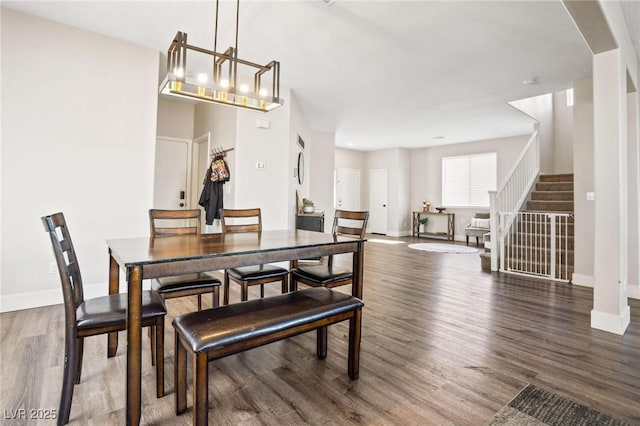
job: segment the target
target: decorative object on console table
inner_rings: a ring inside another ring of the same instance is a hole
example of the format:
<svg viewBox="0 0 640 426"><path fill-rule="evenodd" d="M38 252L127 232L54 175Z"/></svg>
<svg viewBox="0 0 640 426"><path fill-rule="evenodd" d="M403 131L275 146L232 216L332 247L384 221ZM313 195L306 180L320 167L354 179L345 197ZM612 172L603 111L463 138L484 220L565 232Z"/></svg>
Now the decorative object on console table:
<svg viewBox="0 0 640 426"><path fill-rule="evenodd" d="M435 208L438 212L439 213L443 213L444 209L445 210L447 209L444 207L435 207Z"/></svg>
<svg viewBox="0 0 640 426"><path fill-rule="evenodd" d="M432 212L414 211L412 214L412 235L418 237L422 234L423 235L438 237L444 237L448 240L454 241L455 225L455 213L438 213ZM430 230L421 231L420 226L424 218L434 219L430 222L428 220ZM435 231L440 227L441 231Z"/></svg>
<svg viewBox="0 0 640 426"><path fill-rule="evenodd" d="M429 212L430 210L430 203L429 203L424 200L422 201L423 207L423 212Z"/></svg>
<svg viewBox="0 0 640 426"><path fill-rule="evenodd" d="M303 198L302 203L303 201L303 213L312 213L316 210L315 209L313 201L307 198Z"/></svg>
<svg viewBox="0 0 640 426"><path fill-rule="evenodd" d="M423 217L419 218L419 223L422 228L421 232L423 232L423 234L426 230L426 226L428 222L429 218L427 217Z"/></svg>

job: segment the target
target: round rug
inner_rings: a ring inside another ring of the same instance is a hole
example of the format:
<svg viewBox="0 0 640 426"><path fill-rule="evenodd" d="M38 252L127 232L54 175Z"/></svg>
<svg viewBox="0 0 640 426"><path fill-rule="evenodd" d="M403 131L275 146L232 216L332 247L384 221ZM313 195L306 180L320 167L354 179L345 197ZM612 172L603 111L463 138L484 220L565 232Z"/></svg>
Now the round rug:
<svg viewBox="0 0 640 426"><path fill-rule="evenodd" d="M479 251L475 248L464 246L448 244L428 243L417 243L408 245L409 248L424 251L441 253L462 254L474 253Z"/></svg>

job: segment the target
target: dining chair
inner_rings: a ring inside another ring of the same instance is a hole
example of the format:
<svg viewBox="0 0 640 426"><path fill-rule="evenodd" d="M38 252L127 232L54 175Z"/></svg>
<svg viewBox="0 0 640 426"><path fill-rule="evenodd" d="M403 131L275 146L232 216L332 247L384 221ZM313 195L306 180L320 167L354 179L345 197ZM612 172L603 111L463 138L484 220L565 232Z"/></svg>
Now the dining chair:
<svg viewBox="0 0 640 426"><path fill-rule="evenodd" d="M202 310L202 294L212 293L212 307L219 307L219 292L221 281L210 273L196 273L159 278L152 280L152 289L156 291L165 299L197 295L198 310ZM197 209L189 210L171 210L149 209L150 232L151 238L156 238L179 235L199 235L201 231L201 210Z"/></svg>
<svg viewBox="0 0 640 426"><path fill-rule="evenodd" d="M322 259L319 264L303 265L301 266L298 261L293 261L290 273L290 291L296 291L298 287L298 282L314 287L318 287L322 286L330 288L340 286L352 284L353 272L349 269L341 268L334 266L333 256L329 256L326 259ZM369 215L369 211L356 211L336 210L333 223L332 231L333 237L342 236L354 236L361 239L364 238Z"/></svg>
<svg viewBox="0 0 640 426"><path fill-rule="evenodd" d="M224 291L223 302L226 306L229 302L229 282L233 281L241 286L241 300L244 301L248 300L248 286L260 285L260 297L264 298L264 284L275 282L281 282L281 293L288 293L288 279L289 273L288 269L269 264L263 264L261 265L238 267L225 270L223 285ZM223 234L247 232L262 232L261 208L254 208L252 209L220 209L220 217Z"/></svg>
<svg viewBox="0 0 640 426"><path fill-rule="evenodd" d="M127 294L116 294L88 299L84 299L82 279L77 258L63 212L41 217L46 231L49 233L62 286L65 316L65 350L63 379L57 425L68 424L75 384L80 384L82 367L84 340L85 337L126 330ZM164 395L164 320L166 313L164 301L156 291L144 291L142 295L142 326L151 328L151 344L152 364L156 366L156 390L158 399Z"/></svg>

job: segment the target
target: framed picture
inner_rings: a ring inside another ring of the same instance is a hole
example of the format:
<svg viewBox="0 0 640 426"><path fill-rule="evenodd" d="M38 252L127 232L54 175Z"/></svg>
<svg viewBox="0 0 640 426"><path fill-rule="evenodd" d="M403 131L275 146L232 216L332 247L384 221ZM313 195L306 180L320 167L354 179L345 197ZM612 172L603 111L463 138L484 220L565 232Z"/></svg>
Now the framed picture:
<svg viewBox="0 0 640 426"><path fill-rule="evenodd" d="M304 156L302 152L301 151L298 155L297 168L297 176L298 182L301 186L302 185L304 178Z"/></svg>

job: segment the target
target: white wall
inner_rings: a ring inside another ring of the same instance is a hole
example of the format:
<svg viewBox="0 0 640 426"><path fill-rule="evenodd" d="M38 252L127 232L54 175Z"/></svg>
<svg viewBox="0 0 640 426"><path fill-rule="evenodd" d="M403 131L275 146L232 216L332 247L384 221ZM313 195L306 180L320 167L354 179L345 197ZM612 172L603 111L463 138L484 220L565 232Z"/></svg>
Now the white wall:
<svg viewBox="0 0 640 426"><path fill-rule="evenodd" d="M551 93L534 97L510 102L511 105L523 112L535 120L538 124L538 135L540 146L540 167L541 173L554 173L555 168L554 165L554 129L553 96ZM535 126L532 125L532 133Z"/></svg>
<svg viewBox="0 0 640 426"><path fill-rule="evenodd" d="M293 213L290 206L291 194L295 197L292 183L293 179L291 158L293 149L290 134L290 101L267 114L248 110L237 110L236 141L236 167L235 208L250 208L258 206L262 208L263 230L291 228ZM257 128L257 120L267 120L271 123L269 129ZM264 163L266 168L256 169L256 162ZM290 99L288 90L283 92L286 100Z"/></svg>
<svg viewBox="0 0 640 426"><path fill-rule="evenodd" d="M106 239L148 235L147 211L152 206L156 125L158 54L154 51L3 8L1 17L2 59L2 245L1 310L4 311L63 302L58 274L49 274L49 264L54 261L50 242L39 219L43 215L63 211L67 219L81 266L87 297L107 293L108 269Z"/></svg>
<svg viewBox="0 0 640 426"><path fill-rule="evenodd" d="M309 192L310 197L314 202L316 209L325 211L325 232L330 232L333 223L334 175L333 171L335 167L335 138L334 133L325 132L317 130L313 130L311 136L310 156L309 173L310 173Z"/></svg>
<svg viewBox="0 0 640 426"><path fill-rule="evenodd" d="M439 146L412 150L410 163L411 175L411 189L410 206L411 210L422 210L422 201L425 200L431 204L431 210L442 204L442 158L449 156L466 155L492 152L496 152L498 161L497 168L497 178L498 188L507 175L528 141L529 135L473 142ZM446 210L455 214L455 228L456 240L464 241L464 229L469 223L475 212L488 212L488 208L451 208Z"/></svg>
<svg viewBox="0 0 640 426"><path fill-rule="evenodd" d="M554 173L573 173L573 106L567 106L567 91L553 93L553 169Z"/></svg>
<svg viewBox="0 0 640 426"><path fill-rule="evenodd" d="M194 139L194 124L195 104L166 99L160 96L158 100L157 125L157 135L161 136L177 138L190 139Z"/></svg>
<svg viewBox="0 0 640 426"><path fill-rule="evenodd" d="M593 110L593 82L591 78L585 78L574 82L574 102L573 137L574 143L573 147L574 153L574 241L575 245L574 254L574 272L572 280L574 284L593 287L594 277L594 229L595 225L594 218L595 205L593 200L587 201L586 196L588 192L595 192L594 173L594 147Z"/></svg>
<svg viewBox="0 0 640 426"><path fill-rule="evenodd" d="M285 152L288 152L288 158L289 162L286 167L288 188L288 205L287 209L288 223L289 228L295 228L295 217L297 208L296 191L300 191L302 197L311 199L318 210L322 210L322 206L315 204L318 200L313 198L311 192L311 164L314 162L313 157L316 151L312 148L315 142L312 137L312 130L307 121L293 93L291 91L288 101L290 110L289 133L289 146L287 151L283 151L283 158ZM297 169L297 163L299 152L303 152L304 163L303 178L302 184L299 183L298 178L294 176L294 169ZM305 144L304 151L298 146L298 137L301 137Z"/></svg>

